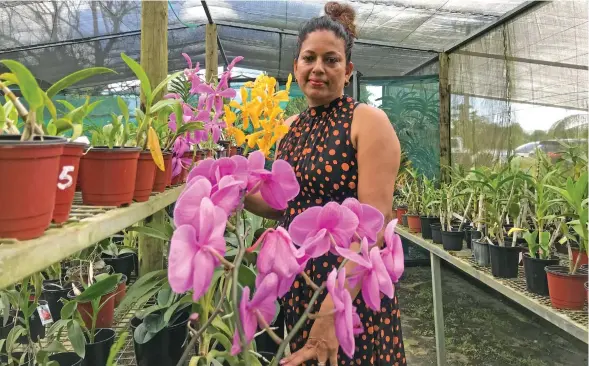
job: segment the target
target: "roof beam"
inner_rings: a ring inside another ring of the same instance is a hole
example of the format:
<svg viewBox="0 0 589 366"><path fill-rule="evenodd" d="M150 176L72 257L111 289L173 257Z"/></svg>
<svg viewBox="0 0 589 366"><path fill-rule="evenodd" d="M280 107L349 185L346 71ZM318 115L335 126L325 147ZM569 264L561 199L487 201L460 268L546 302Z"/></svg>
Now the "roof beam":
<svg viewBox="0 0 589 366"><path fill-rule="evenodd" d="M450 54L474 40L488 33L494 29L537 7L545 5L551 1L527 1L498 18L496 21L482 27L469 36L465 39L445 50L446 53ZM406 73L405 75L410 75L415 72L434 63L439 59L437 55L429 60Z"/></svg>
<svg viewBox="0 0 589 366"><path fill-rule="evenodd" d="M566 63L549 61L519 57L507 56L499 54L491 54L479 52L463 51L456 51L455 54L458 54L476 57L496 59L508 61L517 62L547 66L552 67L557 67L562 68L584 70L589 70L589 67L583 65Z"/></svg>
<svg viewBox="0 0 589 366"><path fill-rule="evenodd" d="M233 28L258 31L293 36L298 37L298 31L271 27L269 27L233 22L221 21L217 21L216 24L226 27ZM411 47L400 46L392 43L373 40L359 39L354 42L356 43L371 46L375 46L391 48L416 52L420 52L435 53L437 58L437 51L432 49L427 49Z"/></svg>
<svg viewBox="0 0 589 366"><path fill-rule="evenodd" d="M225 67L229 67L229 62L225 52L218 34L217 35L217 44L225 65ZM206 0L201 0L201 3L206 15L209 24L214 24L210 11L206 2Z"/></svg>

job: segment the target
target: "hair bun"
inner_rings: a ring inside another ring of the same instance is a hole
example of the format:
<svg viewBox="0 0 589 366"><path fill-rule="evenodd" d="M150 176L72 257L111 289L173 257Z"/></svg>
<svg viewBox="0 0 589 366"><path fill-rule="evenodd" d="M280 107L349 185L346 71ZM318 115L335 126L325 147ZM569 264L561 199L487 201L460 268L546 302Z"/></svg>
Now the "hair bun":
<svg viewBox="0 0 589 366"><path fill-rule="evenodd" d="M352 37L357 38L356 28L355 21L356 13L354 9L350 5L346 4L342 4L335 1L330 1L325 4L324 10L326 14L336 21L343 25Z"/></svg>

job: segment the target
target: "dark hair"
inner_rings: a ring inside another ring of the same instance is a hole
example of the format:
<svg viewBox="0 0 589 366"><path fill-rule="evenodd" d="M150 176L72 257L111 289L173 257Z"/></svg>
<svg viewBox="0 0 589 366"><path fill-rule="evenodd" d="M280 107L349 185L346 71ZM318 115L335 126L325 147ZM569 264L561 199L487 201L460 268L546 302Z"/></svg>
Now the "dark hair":
<svg viewBox="0 0 589 366"><path fill-rule="evenodd" d="M339 38L344 40L345 44L345 50L346 62L350 62L352 48L354 44L354 40L357 36L355 22L355 11L350 5L337 3L339 2L331 1L326 3L324 8L325 14L324 16L312 18L301 28L299 32L297 45L296 58L299 56L302 44L310 33L320 30L327 30L331 31Z"/></svg>

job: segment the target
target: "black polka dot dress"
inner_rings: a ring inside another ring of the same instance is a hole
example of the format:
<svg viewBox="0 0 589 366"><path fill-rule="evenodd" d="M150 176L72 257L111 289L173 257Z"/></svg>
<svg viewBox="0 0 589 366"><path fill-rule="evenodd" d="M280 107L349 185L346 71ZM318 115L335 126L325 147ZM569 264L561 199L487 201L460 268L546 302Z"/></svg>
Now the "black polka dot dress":
<svg viewBox="0 0 589 366"><path fill-rule="evenodd" d="M356 151L351 142L351 126L354 110L358 103L348 96L344 95L324 106L309 108L298 116L291 125L289 131L280 144L277 158L286 160L292 165L301 187L300 195L290 203L281 224L285 229L295 217L309 207L326 204L331 201L340 203L349 197L357 197L358 172ZM395 291L395 296L392 300L381 294L381 312L376 312L368 308L359 293L354 302L364 327L364 332L356 337L354 359L350 359L340 350L338 357L338 365L370 365L395 366L406 365L397 295ZM312 294L311 289L299 275L289 293L282 299L286 325L288 330L292 328L306 308ZM342 262L342 258L328 254L307 263L306 272L315 283L319 284L326 280L329 273ZM312 320L308 320L306 325L298 334L290 346L293 352L304 346L312 325ZM304 365L316 365L318 361L309 361ZM325 293L319 297L318 304L322 303Z"/></svg>

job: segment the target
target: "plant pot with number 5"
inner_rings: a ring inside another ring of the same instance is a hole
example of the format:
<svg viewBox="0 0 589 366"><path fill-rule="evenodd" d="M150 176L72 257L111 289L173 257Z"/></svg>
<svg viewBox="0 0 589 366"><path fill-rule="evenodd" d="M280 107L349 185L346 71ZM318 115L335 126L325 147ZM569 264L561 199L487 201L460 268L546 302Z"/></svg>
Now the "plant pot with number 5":
<svg viewBox="0 0 589 366"><path fill-rule="evenodd" d="M76 184L78 179L80 160L87 145L82 143L69 143L64 146L63 154L60 159L60 163L59 174L56 193L55 206L53 214L53 222L58 223L62 223L68 220L74 197Z"/></svg>

